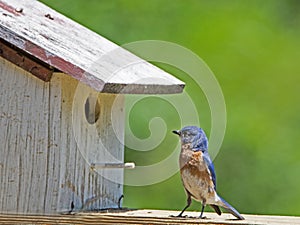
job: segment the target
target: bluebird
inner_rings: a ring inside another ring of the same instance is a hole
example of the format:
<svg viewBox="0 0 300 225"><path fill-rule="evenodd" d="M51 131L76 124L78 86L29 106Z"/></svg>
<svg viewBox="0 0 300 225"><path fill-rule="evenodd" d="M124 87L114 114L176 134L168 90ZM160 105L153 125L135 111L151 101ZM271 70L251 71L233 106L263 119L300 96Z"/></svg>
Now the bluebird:
<svg viewBox="0 0 300 225"><path fill-rule="evenodd" d="M181 217L184 212L191 204L191 198L202 203L202 208L200 218L203 218L203 214L205 206L208 205L214 209L218 215L221 215L221 211L219 207L223 208L240 220L244 220L244 217L234 208L217 194L216 189L216 176L213 163L208 153L208 140L204 132L201 128L194 126L188 126L172 132L180 136L181 142L181 151L179 160L181 177L187 196L187 204L178 216Z"/></svg>

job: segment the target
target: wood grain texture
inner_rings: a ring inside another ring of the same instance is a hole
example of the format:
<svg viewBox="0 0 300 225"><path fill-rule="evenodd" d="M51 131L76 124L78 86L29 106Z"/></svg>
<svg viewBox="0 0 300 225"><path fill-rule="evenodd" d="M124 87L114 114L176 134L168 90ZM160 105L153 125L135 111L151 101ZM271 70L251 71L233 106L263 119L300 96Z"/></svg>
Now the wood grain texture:
<svg viewBox="0 0 300 225"><path fill-rule="evenodd" d="M231 220L232 216L228 214L224 214L220 217L214 213L205 213L207 217L206 219L200 219L196 217L200 214L197 212L187 212L188 216L187 218L182 218L172 217L169 215L176 215L180 212L176 211L152 210L132 210L134 211L116 212L84 213L69 215L47 215L43 216L29 215L26 216L22 215L8 215L0 214L0 223L3 224L154 224L158 225L173 224L210 224L227 225L231 224L236 225L262 225L266 224L271 225L296 225L300 224L300 217L284 216L248 215L243 215L247 219L242 221L238 220Z"/></svg>
<svg viewBox="0 0 300 225"><path fill-rule="evenodd" d="M91 171L90 166L91 161L108 162L123 162L123 146L122 142L124 129L124 97L110 94L99 94L100 110L99 118L95 124L89 124L86 119L84 103L90 94L96 94L93 89L85 85L78 89L78 81L62 73L54 73L50 82L45 83L0 57L0 140L2 144L0 151L0 212L13 213L56 213L70 210L70 206L73 201L76 210L88 210L118 206L118 198L122 195L123 169ZM111 109L117 115L112 122ZM77 90L81 99L75 98Z"/></svg>
<svg viewBox="0 0 300 225"><path fill-rule="evenodd" d="M145 94L174 93L182 92L184 83L160 69L134 55L126 50L60 14L39 2L34 0L0 0L0 37L20 49L28 53L36 58L86 84L98 91L110 93L141 93Z"/></svg>

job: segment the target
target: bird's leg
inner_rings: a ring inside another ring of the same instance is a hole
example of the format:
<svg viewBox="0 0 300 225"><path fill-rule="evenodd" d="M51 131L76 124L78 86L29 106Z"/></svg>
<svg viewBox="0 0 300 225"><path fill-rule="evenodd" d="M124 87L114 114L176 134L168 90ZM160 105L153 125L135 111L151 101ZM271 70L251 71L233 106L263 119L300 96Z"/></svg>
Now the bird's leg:
<svg viewBox="0 0 300 225"><path fill-rule="evenodd" d="M182 217L183 212L190 206L191 202L191 197L188 193L187 204L185 207L177 217Z"/></svg>
<svg viewBox="0 0 300 225"><path fill-rule="evenodd" d="M199 217L201 219L205 219L205 217L203 217L203 214L206 204L205 200L204 202L203 200L202 205L201 213Z"/></svg>

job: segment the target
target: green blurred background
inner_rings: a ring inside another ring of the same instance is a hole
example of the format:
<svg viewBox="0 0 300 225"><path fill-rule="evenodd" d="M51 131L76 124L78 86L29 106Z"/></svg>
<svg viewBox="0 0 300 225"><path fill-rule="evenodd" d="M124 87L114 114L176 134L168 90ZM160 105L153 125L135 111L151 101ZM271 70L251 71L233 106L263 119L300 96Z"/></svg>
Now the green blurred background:
<svg viewBox="0 0 300 225"><path fill-rule="evenodd" d="M220 84L226 101L227 113L227 130L221 150L214 161L217 174L218 192L242 213L296 215L300 215L300 148L300 98L300 0L254 0L250 1L224 0L215 1L193 0L154 0L150 1L126 0L105 1L101 0L41 0L46 4L116 43L120 45L135 41L153 39L173 42L188 48L200 56L212 69ZM147 208L180 210L185 206L186 198L178 173L163 182L149 186L137 187L126 186L124 190L124 206L132 208ZM181 128L179 115L168 103L150 96L137 104L130 112L130 127L138 138L146 138L151 134L148 125L152 117L162 117L169 130ZM149 152L134 151L126 148L126 161L135 161L137 165L149 165L164 159L176 146L179 139L169 132L161 145ZM187 83L186 90L192 97L199 112L199 119L203 128L209 133L210 127L210 111L206 100L200 89L179 70L163 65L157 64ZM200 210L200 203L193 202L191 210Z"/></svg>

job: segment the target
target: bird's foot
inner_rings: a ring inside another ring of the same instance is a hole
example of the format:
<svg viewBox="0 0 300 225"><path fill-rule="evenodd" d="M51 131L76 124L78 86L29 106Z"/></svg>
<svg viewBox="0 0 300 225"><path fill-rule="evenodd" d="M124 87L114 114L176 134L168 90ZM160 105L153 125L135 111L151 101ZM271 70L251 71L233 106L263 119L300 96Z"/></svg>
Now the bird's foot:
<svg viewBox="0 0 300 225"><path fill-rule="evenodd" d="M200 219L209 219L205 216L199 216L201 217L197 217Z"/></svg>
<svg viewBox="0 0 300 225"><path fill-rule="evenodd" d="M175 216L177 215L169 215L169 217L176 218L181 218L196 219L210 219L205 216L200 217L194 216L182 215L178 214L180 215Z"/></svg>
<svg viewBox="0 0 300 225"><path fill-rule="evenodd" d="M184 218L185 218L189 217L186 215L184 216L181 214L177 215L178 216L174 215L170 215L170 217Z"/></svg>

